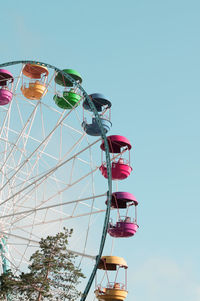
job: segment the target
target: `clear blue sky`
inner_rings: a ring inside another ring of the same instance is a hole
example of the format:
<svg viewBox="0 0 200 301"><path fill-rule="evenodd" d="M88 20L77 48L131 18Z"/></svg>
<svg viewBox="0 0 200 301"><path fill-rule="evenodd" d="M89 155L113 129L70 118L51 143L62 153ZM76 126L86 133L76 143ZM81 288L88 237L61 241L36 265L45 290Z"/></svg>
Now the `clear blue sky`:
<svg viewBox="0 0 200 301"><path fill-rule="evenodd" d="M200 221L199 217L200 201L200 159L200 124L199 120L200 104L200 2L196 0L170 0L166 1L156 0L127 0L123 1L109 0L95 0L73 1L66 0L48 1L26 1L22 0L1 3L1 62L24 59L34 59L52 64L61 68L70 67L79 71L83 77L83 85L88 93L100 92L108 96L112 103L112 117L113 127L110 134L120 134L125 136L133 143L132 160L134 172L130 177L119 184L119 190L132 192L139 200L138 216L140 228L135 237L115 242L115 252L126 259L129 265L129 294L126 301L167 301L171 300L192 301L200 301L200 263L199 256L200 248L199 237Z"/></svg>

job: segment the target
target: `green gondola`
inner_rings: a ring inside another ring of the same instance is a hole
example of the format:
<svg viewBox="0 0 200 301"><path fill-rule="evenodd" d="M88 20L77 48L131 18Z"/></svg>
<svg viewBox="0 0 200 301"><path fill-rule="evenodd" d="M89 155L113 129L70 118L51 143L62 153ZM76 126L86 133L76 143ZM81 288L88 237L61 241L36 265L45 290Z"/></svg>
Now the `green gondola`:
<svg viewBox="0 0 200 301"><path fill-rule="evenodd" d="M63 93L63 97L60 97L58 94L54 95L54 97L53 98L58 107L62 108L63 109L72 109L80 100L81 98L82 97L74 92L70 91L64 91Z"/></svg>

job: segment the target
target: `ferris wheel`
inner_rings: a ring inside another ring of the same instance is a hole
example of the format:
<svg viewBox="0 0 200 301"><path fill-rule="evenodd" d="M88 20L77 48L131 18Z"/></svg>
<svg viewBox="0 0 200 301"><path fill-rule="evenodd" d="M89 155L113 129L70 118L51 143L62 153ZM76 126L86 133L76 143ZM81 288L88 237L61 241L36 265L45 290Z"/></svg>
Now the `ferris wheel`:
<svg viewBox="0 0 200 301"><path fill-rule="evenodd" d="M93 279L103 250L109 218L110 206L105 207L105 198L111 198L111 172L107 181L102 175L99 169L101 162L100 144L102 140L107 144L106 133L110 129L109 111L112 103L102 94L94 93L89 97L81 85L82 77L78 72L72 69L61 70L51 65L33 61L19 61L0 64L0 160L1 164L0 173L0 229L1 273L9 269L16 271L26 271L31 254L38 248L38 243L42 237L56 233L65 227L75 229L69 247L69 251L79 255L80 267L87 277L82 287L86 287L82 299L85 300ZM109 151L107 147L106 165L110 169ZM96 260L96 264L87 264L91 259ZM93 242L95 236L95 245Z"/></svg>
<svg viewBox="0 0 200 301"><path fill-rule="evenodd" d="M124 259L116 256L102 256L104 246L107 233L113 238L123 238L132 237L137 231L137 209L138 202L132 194L128 192L119 191L112 193L112 180L119 181L126 179L131 174L130 151L132 146L128 139L120 135L106 136L112 126L110 110L112 105L110 100L102 94L98 93L87 94L81 85L82 77L76 70L70 69L61 70L49 64L35 61L19 61L0 64L0 181L0 273L11 269L15 272L27 270L31 254L38 248L40 239L45 236L55 234L65 227L74 229L68 251L78 255L79 265L87 279L82 284L82 293L81 301L85 301L98 269L103 270L108 282L96 284L95 293L96 298L100 300L124 300L127 295L127 281L117 282L118 269L127 269L128 265ZM113 270L117 271L113 281L109 280L108 273ZM113 210L110 219L110 208ZM130 213L132 207L134 212Z"/></svg>

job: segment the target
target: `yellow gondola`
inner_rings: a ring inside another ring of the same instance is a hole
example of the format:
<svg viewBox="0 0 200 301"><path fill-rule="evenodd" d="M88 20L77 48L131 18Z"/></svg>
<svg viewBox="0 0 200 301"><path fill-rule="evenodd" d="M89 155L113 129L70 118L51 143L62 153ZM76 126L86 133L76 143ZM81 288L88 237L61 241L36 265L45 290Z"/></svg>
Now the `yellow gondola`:
<svg viewBox="0 0 200 301"><path fill-rule="evenodd" d="M103 270L107 273L109 271L116 271L115 274L115 280L114 282L110 282L108 274L107 277L108 281L107 285L101 284L96 285L95 293L96 297L98 300L107 301L115 301L117 300L122 301L126 298L128 293L127 288L127 278L126 271L128 267L126 262L123 258L115 256L103 256L100 261L98 268L99 270ZM117 276L120 268L125 269L125 281L122 283L117 282Z"/></svg>
<svg viewBox="0 0 200 301"><path fill-rule="evenodd" d="M25 97L32 100L39 100L45 95L47 91L47 87L46 83L49 72L47 68L46 67L35 64L26 64L22 70L22 74L28 78L28 81L22 78L22 82L23 82L21 89L22 92Z"/></svg>

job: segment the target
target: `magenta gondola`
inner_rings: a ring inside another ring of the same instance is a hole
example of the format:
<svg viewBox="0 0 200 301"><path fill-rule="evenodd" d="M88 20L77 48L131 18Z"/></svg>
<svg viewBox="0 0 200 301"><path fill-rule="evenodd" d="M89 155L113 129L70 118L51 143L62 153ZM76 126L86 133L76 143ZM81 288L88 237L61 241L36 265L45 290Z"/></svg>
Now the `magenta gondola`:
<svg viewBox="0 0 200 301"><path fill-rule="evenodd" d="M112 173L112 179L115 180L122 180L127 178L130 174L132 170L132 168L130 165L130 150L132 147L128 139L125 137L118 135L114 135L107 137L109 147L109 151L112 155L111 161L112 161L111 171ZM102 161L102 165L100 166L100 170L102 174L106 179L107 177L107 168L106 163ZM104 152L105 150L105 146L103 141L100 147ZM127 151L128 151L128 158L127 160L124 156Z"/></svg>
<svg viewBox="0 0 200 301"><path fill-rule="evenodd" d="M111 205L112 208L116 209L118 214L117 218L115 222L111 219L109 223L108 232L110 236L118 238L121 237L130 237L134 235L137 231L139 226L137 224L137 208L138 202L135 197L131 193L125 192L116 192L112 194ZM129 210L131 206L135 206L135 215L132 219L129 215ZM125 215L121 216L121 210L125 209L126 211Z"/></svg>
<svg viewBox="0 0 200 301"><path fill-rule="evenodd" d="M13 83L14 79L12 74L7 70L3 69L0 69L0 105L5 105L11 102L13 95L12 91L13 89Z"/></svg>

